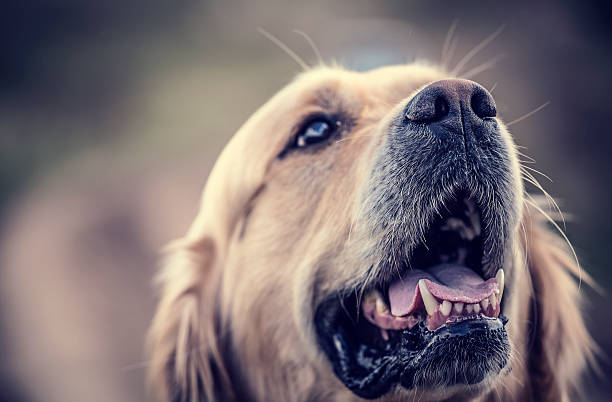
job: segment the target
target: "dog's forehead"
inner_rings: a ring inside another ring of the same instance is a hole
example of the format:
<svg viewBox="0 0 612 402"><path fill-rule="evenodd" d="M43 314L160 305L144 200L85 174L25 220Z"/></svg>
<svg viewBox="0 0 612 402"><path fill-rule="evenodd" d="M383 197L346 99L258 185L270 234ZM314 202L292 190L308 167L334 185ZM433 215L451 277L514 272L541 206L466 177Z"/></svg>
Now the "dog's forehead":
<svg viewBox="0 0 612 402"><path fill-rule="evenodd" d="M359 117L364 117L363 121L375 122L386 114L400 102L413 94L421 87L430 82L441 79L445 75L441 70L434 67L420 64L412 64L385 67L363 72L350 71L337 67L320 67L304 72L267 102L245 123L232 139L224 151L222 160L233 166L232 160L244 160L244 173L241 177L252 177L254 182L260 182L269 164L274 161L286 146L292 135L304 120L316 113L347 114L354 118L360 124Z"/></svg>
<svg viewBox="0 0 612 402"><path fill-rule="evenodd" d="M409 64L403 65L387 66L362 72L348 70L337 67L327 67L314 69L301 74L289 87L290 92L299 92L298 103L302 105L316 104L322 106L333 106L333 99L358 106L365 106L369 103L382 101L389 105L400 101L427 83L444 78L446 74L437 67L423 64Z"/></svg>
<svg viewBox="0 0 612 402"><path fill-rule="evenodd" d="M332 114L346 114L358 120L359 116L378 118L382 117L400 102L416 93L418 89L429 83L447 77L442 70L433 65L415 64L388 66L363 72L353 71L337 67L318 67L302 73L279 92L248 120L241 132L247 132L253 142L267 140L267 149L280 153L280 147L284 146L292 130L310 115L320 112Z"/></svg>

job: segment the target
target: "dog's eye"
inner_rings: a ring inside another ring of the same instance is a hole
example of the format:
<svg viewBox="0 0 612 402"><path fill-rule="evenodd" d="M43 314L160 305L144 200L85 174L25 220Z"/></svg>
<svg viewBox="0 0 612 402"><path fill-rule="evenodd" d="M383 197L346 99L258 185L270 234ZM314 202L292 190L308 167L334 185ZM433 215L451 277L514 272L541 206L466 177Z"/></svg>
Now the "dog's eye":
<svg viewBox="0 0 612 402"><path fill-rule="evenodd" d="M302 148L312 144L318 143L327 139L332 133L334 129L331 123L325 119L322 118L309 121L300 131L296 140L296 145L298 148Z"/></svg>

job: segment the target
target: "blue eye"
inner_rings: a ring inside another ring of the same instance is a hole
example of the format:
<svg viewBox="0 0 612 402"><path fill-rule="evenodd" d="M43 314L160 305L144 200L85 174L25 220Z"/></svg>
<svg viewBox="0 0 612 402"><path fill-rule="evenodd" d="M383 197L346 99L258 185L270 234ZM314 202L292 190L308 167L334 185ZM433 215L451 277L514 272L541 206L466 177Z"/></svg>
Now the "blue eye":
<svg viewBox="0 0 612 402"><path fill-rule="evenodd" d="M296 142L296 146L300 148L326 140L330 136L333 131L331 124L328 121L321 119L311 121L301 129L300 133L297 137Z"/></svg>

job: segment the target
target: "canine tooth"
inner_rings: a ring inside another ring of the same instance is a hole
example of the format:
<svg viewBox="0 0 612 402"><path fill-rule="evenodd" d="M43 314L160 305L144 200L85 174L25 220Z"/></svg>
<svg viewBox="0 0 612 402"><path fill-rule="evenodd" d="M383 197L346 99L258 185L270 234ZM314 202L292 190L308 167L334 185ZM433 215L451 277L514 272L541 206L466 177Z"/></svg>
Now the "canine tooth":
<svg viewBox="0 0 612 402"><path fill-rule="evenodd" d="M367 293L364 299L364 303L375 303L376 299L380 297L381 297L379 291L375 289L373 289Z"/></svg>
<svg viewBox="0 0 612 402"><path fill-rule="evenodd" d="M452 308L452 303L446 300L444 300L440 308L441 313L445 316L449 316Z"/></svg>
<svg viewBox="0 0 612 402"><path fill-rule="evenodd" d="M389 308L382 298L383 297L379 294L378 293L376 300L376 310L380 315L389 311Z"/></svg>
<svg viewBox="0 0 612 402"><path fill-rule="evenodd" d="M480 312L481 308L479 303L477 303L473 304L473 306L474 312L478 314Z"/></svg>
<svg viewBox="0 0 612 402"><path fill-rule="evenodd" d="M474 309L474 305L472 304L467 304L465 307L467 313L470 314L472 313Z"/></svg>
<svg viewBox="0 0 612 402"><path fill-rule="evenodd" d="M389 339L388 331L385 329L381 328L380 331L382 338L386 341L390 340Z"/></svg>
<svg viewBox="0 0 612 402"><path fill-rule="evenodd" d="M492 294L489 299L491 305L493 309L495 309L497 305L497 299L495 295L496 294Z"/></svg>
<svg viewBox="0 0 612 402"><path fill-rule="evenodd" d="M464 303L459 302L455 302L457 303L454 303L454 308L456 312L460 314L463 310L464 306Z"/></svg>
<svg viewBox="0 0 612 402"><path fill-rule="evenodd" d="M487 310L488 306L489 306L489 302L488 298L484 298L486 299L483 299L480 303L482 307L483 310Z"/></svg>
<svg viewBox="0 0 612 402"><path fill-rule="evenodd" d="M505 277L503 269L499 269L497 273L495 278L498 284L499 288L499 293L497 298L500 303L501 303L502 298L504 289L504 283Z"/></svg>
<svg viewBox="0 0 612 402"><path fill-rule="evenodd" d="M424 302L427 313L431 316L435 313L435 311L439 304L432 294L431 294L422 278L418 283L418 284L423 302Z"/></svg>

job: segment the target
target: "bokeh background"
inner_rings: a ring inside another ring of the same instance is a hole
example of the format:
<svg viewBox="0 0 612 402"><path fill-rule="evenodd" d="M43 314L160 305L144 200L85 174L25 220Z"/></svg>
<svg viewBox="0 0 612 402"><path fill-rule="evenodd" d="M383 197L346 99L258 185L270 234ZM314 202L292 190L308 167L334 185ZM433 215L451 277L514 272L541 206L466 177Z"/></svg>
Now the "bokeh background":
<svg viewBox="0 0 612 402"><path fill-rule="evenodd" d="M143 340L155 303L152 281L160 246L183 233L196 212L200 191L214 160L232 134L262 104L300 71L287 55L256 31L260 26L277 36L309 62L317 61L307 43L292 31L298 28L311 36L326 61L334 60L350 68L361 69L422 59L438 63L447 31L456 20L454 64L476 45L503 25L503 32L466 65L464 72L492 60L498 63L473 78L493 90L501 116L509 122L549 101L548 106L510 128L524 152L538 162L533 166L553 178L539 180L572 216L566 228L583 264L605 291L602 296L582 287L589 303L585 319L606 355L612 354L610 243L612 236L612 134L610 127L612 83L612 2L361 1L244 1L152 0L147 1L3 0L0 9L0 400L19 402L145 401ZM611 400L612 365L604 355L601 360L602 375L588 374L585 401Z"/></svg>

